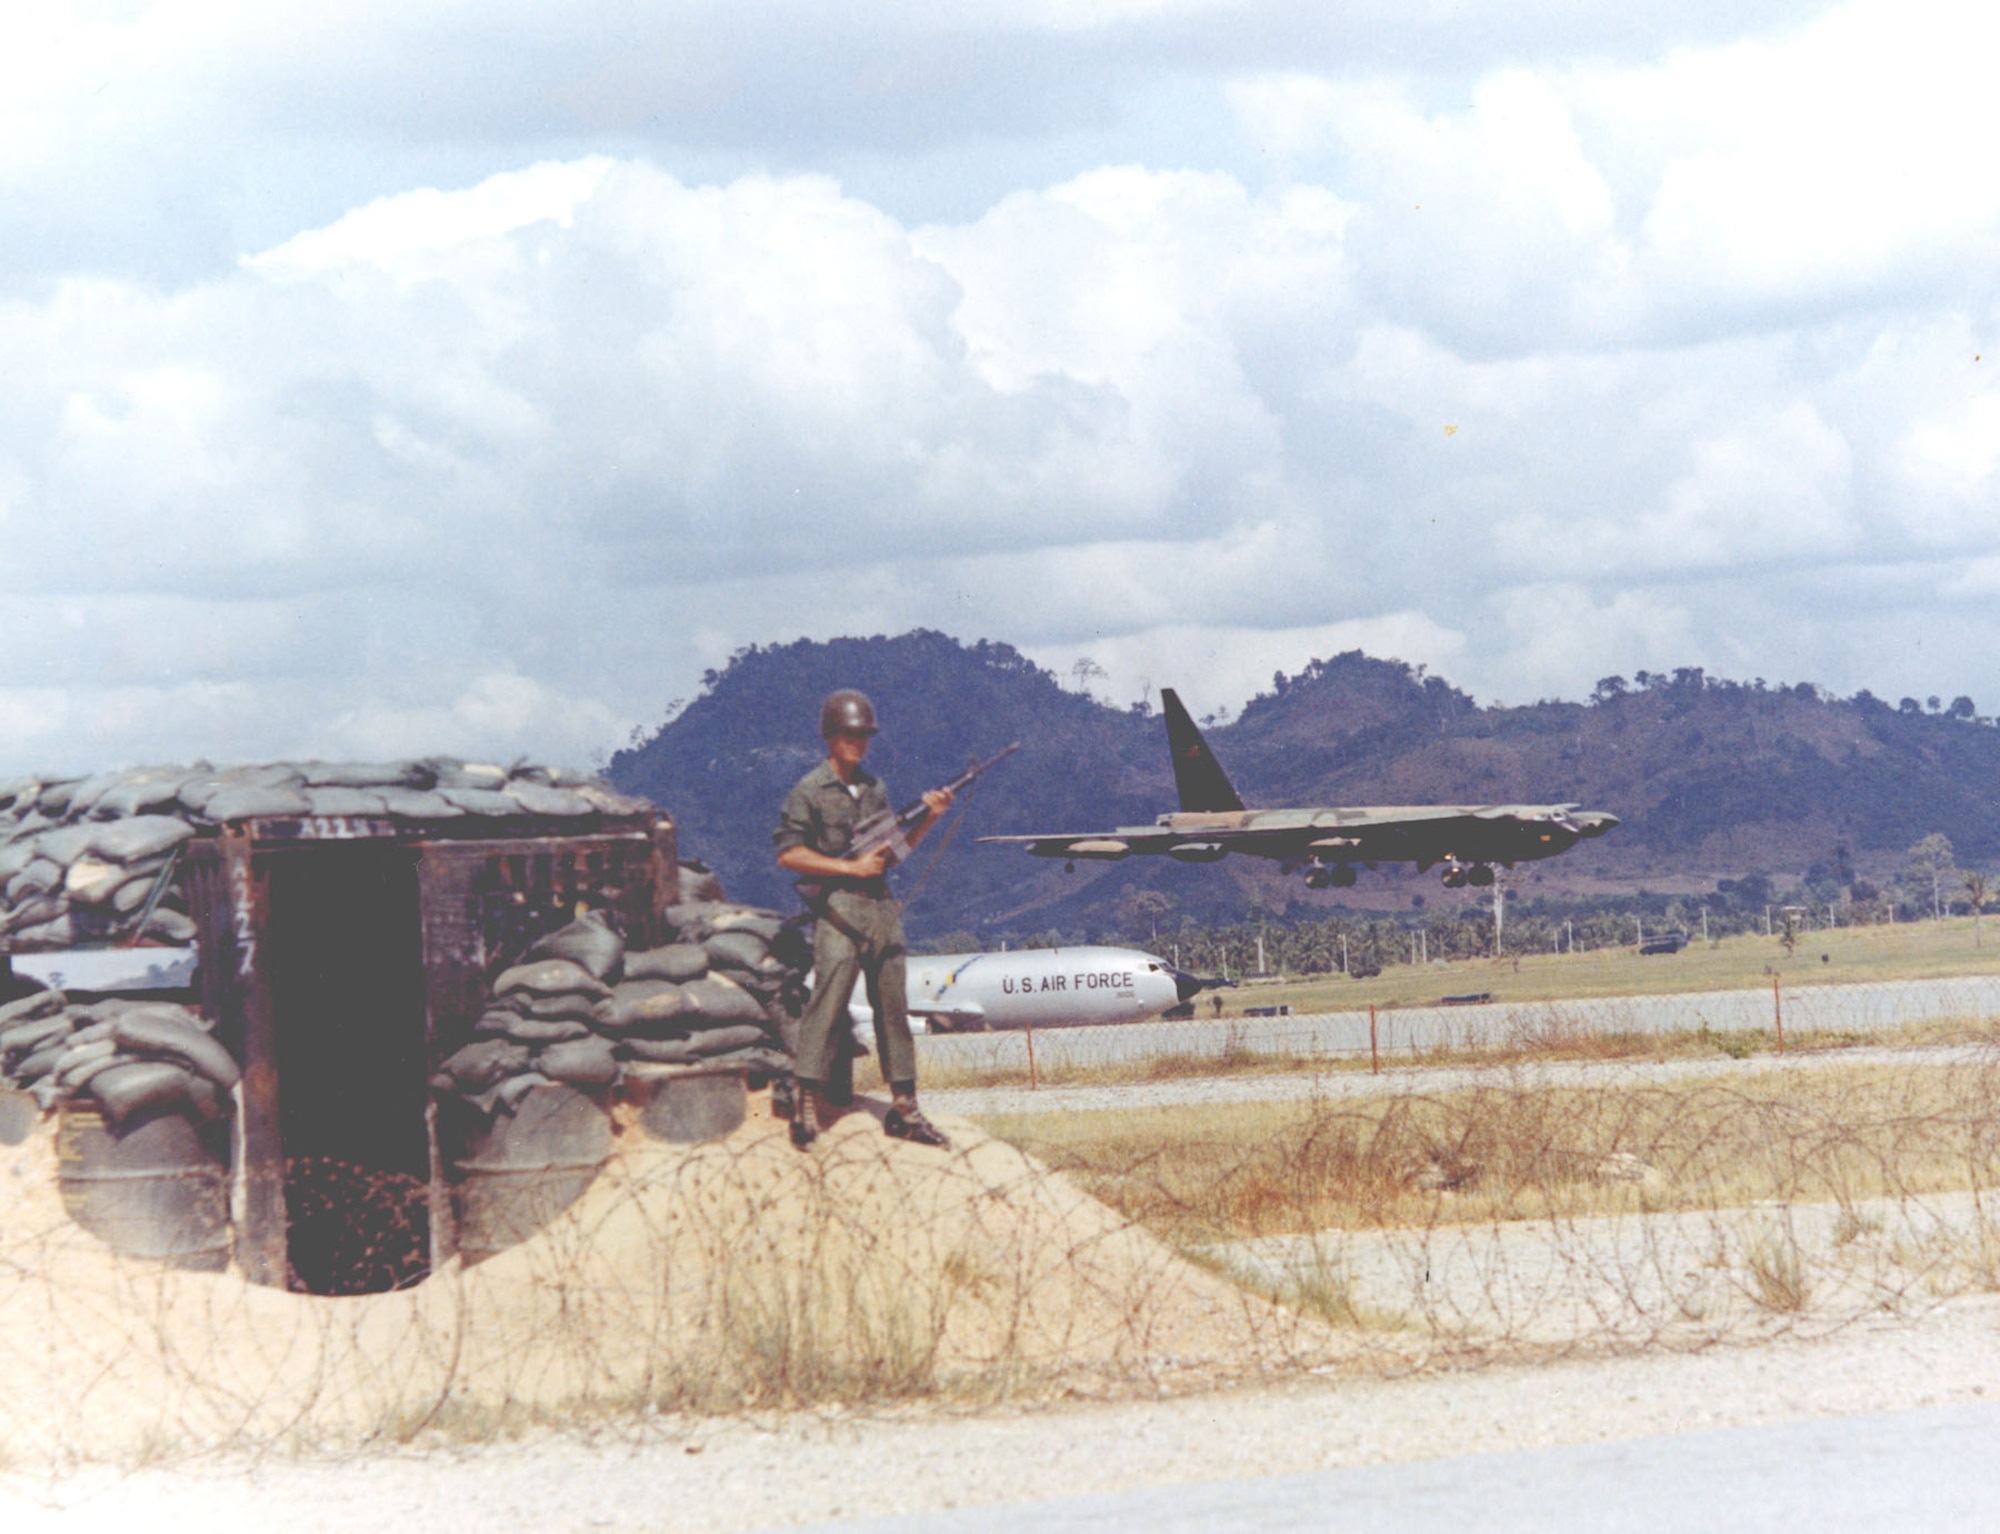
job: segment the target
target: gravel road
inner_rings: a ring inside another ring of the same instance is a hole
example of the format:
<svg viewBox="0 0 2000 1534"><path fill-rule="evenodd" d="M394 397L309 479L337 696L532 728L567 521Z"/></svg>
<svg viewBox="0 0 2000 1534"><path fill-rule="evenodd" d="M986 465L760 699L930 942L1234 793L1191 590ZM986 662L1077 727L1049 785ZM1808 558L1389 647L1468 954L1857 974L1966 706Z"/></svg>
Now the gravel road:
<svg viewBox="0 0 2000 1534"><path fill-rule="evenodd" d="M1861 1034L1925 1020L1958 1019L1981 1021L2000 1015L2000 975L1893 982L1815 985L1728 991L1550 1001L1381 1009L1374 1018L1375 1046L1386 1061L1417 1051L1616 1033L1731 1032L1774 1029ZM1371 1015L1362 1010L1260 1018L1252 1017L1035 1030L1033 1044L1039 1067L1120 1063L1174 1055L1210 1056L1232 1052L1368 1058ZM920 1063L936 1067L1027 1069L1029 1040L1021 1031L924 1037L917 1040Z"/></svg>
<svg viewBox="0 0 2000 1534"><path fill-rule="evenodd" d="M645 1433L596 1443L551 1435L463 1452L402 1453L328 1461L268 1458L122 1472L95 1468L52 1480L0 1477L0 1522L14 1532L140 1527L158 1531L342 1534L390 1528L681 1531L722 1534L925 1511L1573 1444L1598 1444L1700 1430L2000 1400L2000 1297L1978 1297L1941 1306L1914 1320L1858 1324L1819 1340L1436 1372L1400 1379L1334 1376L1170 1400L985 1412L828 1412L770 1419L656 1420Z"/></svg>

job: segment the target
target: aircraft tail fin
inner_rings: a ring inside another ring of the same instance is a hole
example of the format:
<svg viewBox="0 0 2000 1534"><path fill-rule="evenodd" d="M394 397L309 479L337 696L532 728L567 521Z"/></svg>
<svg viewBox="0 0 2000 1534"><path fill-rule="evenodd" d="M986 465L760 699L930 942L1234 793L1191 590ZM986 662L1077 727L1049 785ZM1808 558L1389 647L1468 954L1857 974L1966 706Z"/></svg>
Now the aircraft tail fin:
<svg viewBox="0 0 2000 1534"><path fill-rule="evenodd" d="M1181 810L1187 812L1237 811L1246 808L1174 690L1162 688L1162 701Z"/></svg>

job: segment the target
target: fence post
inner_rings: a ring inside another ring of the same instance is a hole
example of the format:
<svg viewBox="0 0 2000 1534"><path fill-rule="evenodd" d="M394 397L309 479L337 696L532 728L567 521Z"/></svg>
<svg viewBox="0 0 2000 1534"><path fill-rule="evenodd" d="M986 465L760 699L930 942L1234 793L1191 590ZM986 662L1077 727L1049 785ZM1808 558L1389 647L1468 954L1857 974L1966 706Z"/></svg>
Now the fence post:
<svg viewBox="0 0 2000 1534"><path fill-rule="evenodd" d="M1777 1053L1784 1054L1784 1043L1781 1000L1779 992L1779 978L1773 975L1773 995Z"/></svg>
<svg viewBox="0 0 2000 1534"><path fill-rule="evenodd" d="M1025 1037L1029 1072L1029 1085L1031 1090L1036 1090L1038 1086L1035 1057L1033 1045L1033 1026L1025 1023L1023 1029Z"/></svg>
<svg viewBox="0 0 2000 1534"><path fill-rule="evenodd" d="M1379 1075L1379 1055L1377 1043L1377 1025L1376 1006L1372 1003L1369 1008L1370 1028L1371 1073Z"/></svg>

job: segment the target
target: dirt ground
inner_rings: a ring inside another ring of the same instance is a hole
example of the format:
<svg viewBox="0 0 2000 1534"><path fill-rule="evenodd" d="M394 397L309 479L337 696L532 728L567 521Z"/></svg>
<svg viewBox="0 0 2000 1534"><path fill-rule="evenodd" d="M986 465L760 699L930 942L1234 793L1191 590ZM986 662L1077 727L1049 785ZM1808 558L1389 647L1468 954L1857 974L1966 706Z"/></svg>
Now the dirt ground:
<svg viewBox="0 0 2000 1534"><path fill-rule="evenodd" d="M177 1467L95 1468L60 1476L0 1475L0 1519L15 1530L138 1527L217 1534L282 1527L295 1534L332 1534L389 1527L662 1530L707 1534L798 1526L848 1516L901 1513L1186 1483L1979 1401L2000 1394L2000 1298L1953 1301L1915 1320L1859 1324L1818 1340L1497 1366L1384 1380L1338 1371L1284 1383L1159 1400L979 1411L915 1408L716 1418L661 1416L619 1438L548 1435L463 1451L393 1452L325 1459L235 1456Z"/></svg>

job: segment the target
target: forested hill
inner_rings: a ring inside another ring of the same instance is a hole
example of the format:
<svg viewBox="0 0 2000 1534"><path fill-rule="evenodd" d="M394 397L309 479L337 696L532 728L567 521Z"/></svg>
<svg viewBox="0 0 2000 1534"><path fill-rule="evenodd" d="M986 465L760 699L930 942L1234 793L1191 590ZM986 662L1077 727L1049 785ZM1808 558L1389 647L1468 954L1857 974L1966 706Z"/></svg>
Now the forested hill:
<svg viewBox="0 0 2000 1534"><path fill-rule="evenodd" d="M1206 733L1248 804L1573 801L1623 817L1619 830L1535 869L1545 889L1687 886L1759 873L1795 879L1816 866L1885 875L1924 834L1945 832L1967 865L2000 857L2000 733L1962 698L1950 709L1830 696L1813 686L1716 681L1695 670L1601 682L1591 702L1487 708L1421 669L1352 652L1309 665ZM1356 892L1313 895L1257 860L1191 869L1153 858L1064 871L1012 849L973 846L975 835L1096 829L1148 821L1174 802L1161 722L1144 706L1110 707L1064 687L1007 645L918 631L899 636L749 648L706 677L703 694L650 739L612 759L611 780L674 811L686 853L710 861L733 896L790 910L796 902L770 855L770 829L784 791L823 754L816 732L819 701L836 686L859 686L876 701L885 729L869 758L899 804L1016 739L1024 745L971 795L963 825L929 874L940 832L900 875L913 935L963 929L986 941L1015 933L1110 928L1090 918L1136 888L1171 891L1183 912L1234 920L1253 897L1272 909L1340 902L1401 904L1436 885L1366 875Z"/></svg>

